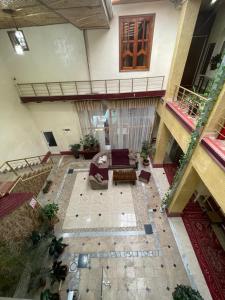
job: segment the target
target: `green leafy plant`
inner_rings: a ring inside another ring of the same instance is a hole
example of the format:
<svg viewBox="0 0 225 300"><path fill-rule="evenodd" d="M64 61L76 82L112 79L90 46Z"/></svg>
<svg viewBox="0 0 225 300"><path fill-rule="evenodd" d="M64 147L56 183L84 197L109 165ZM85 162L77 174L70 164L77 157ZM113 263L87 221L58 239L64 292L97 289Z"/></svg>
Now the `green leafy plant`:
<svg viewBox="0 0 225 300"><path fill-rule="evenodd" d="M63 252L66 246L67 248L68 244L62 243L63 239L62 237L58 239L55 237L54 237L51 242L50 246L49 247L49 254L50 256L54 256L55 259L57 259Z"/></svg>
<svg viewBox="0 0 225 300"><path fill-rule="evenodd" d="M43 212L45 216L46 216L48 220L52 220L56 215L59 209L58 204L52 203L48 204L43 207Z"/></svg>
<svg viewBox="0 0 225 300"><path fill-rule="evenodd" d="M61 282L59 281L64 281L68 273L68 266L66 265L62 265L62 261L55 261L53 264L52 268L50 272L50 275L52 279L51 284L52 286L56 281Z"/></svg>
<svg viewBox="0 0 225 300"><path fill-rule="evenodd" d="M44 188L43 187L43 192L44 194L48 193L53 182L51 180L47 180L47 181Z"/></svg>
<svg viewBox="0 0 225 300"><path fill-rule="evenodd" d="M174 300L204 300L203 298L198 291L193 289L189 286L181 285L177 285L177 286L172 294Z"/></svg>
<svg viewBox="0 0 225 300"><path fill-rule="evenodd" d="M75 158L79 158L79 151L81 147L81 145L79 144L73 144L69 146L71 147L70 148L73 153L75 157Z"/></svg>
<svg viewBox="0 0 225 300"><path fill-rule="evenodd" d="M42 293L41 291L40 300L60 300L60 297L58 293L51 293L49 289L45 289Z"/></svg>
<svg viewBox="0 0 225 300"><path fill-rule="evenodd" d="M145 165L149 164L149 160L148 157L150 153L151 147L151 146L150 142L146 140L147 141L143 141L142 146L141 153L140 155L143 159L143 164L147 164Z"/></svg>
<svg viewBox="0 0 225 300"><path fill-rule="evenodd" d="M218 54L214 56L211 58L210 64L210 68L211 70L215 70L217 69L219 64L220 64L222 60L222 55L220 54Z"/></svg>
<svg viewBox="0 0 225 300"><path fill-rule="evenodd" d="M41 234L40 233L36 231L32 231L32 233L30 237L32 241L33 246L37 246L39 243L41 239Z"/></svg>
<svg viewBox="0 0 225 300"><path fill-rule="evenodd" d="M83 139L80 140L80 144L82 145L84 150L91 150L99 148L99 142L94 136L92 133L88 133L90 134L85 135Z"/></svg>

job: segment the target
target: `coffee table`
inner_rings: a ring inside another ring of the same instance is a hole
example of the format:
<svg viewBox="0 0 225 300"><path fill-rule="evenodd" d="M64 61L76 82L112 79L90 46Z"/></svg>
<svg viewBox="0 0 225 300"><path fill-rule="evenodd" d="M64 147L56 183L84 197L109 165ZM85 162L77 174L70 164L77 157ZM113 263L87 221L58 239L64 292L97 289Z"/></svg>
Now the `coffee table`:
<svg viewBox="0 0 225 300"><path fill-rule="evenodd" d="M116 186L118 182L129 182L133 183L134 186L135 184L137 179L136 172L134 169L130 169L128 170L113 170L113 182L114 182Z"/></svg>

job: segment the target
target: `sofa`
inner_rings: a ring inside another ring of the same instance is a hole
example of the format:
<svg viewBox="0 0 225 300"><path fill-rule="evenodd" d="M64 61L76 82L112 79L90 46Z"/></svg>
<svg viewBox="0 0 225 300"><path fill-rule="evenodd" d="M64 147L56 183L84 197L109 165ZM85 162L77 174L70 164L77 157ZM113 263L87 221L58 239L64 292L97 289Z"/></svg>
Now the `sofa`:
<svg viewBox="0 0 225 300"><path fill-rule="evenodd" d="M138 166L138 161L136 153L128 149L113 149L109 151L102 151L95 155L92 160L90 167L89 176L89 181L92 189L108 189L108 169L126 169L131 168L136 169Z"/></svg>
<svg viewBox="0 0 225 300"><path fill-rule="evenodd" d="M109 180L108 173L108 168L100 168L95 164L93 162L90 164L89 177L89 181L91 188L95 190L102 189L108 189L108 178ZM100 176L97 176L98 175Z"/></svg>
<svg viewBox="0 0 225 300"><path fill-rule="evenodd" d="M136 153L128 149L113 149L109 151L102 151L97 154L93 157L92 162L98 166L99 168L118 169L129 168L133 168L133 169L137 168L137 162L138 162ZM106 158L105 162L104 160L100 163L99 161L101 157L105 156Z"/></svg>

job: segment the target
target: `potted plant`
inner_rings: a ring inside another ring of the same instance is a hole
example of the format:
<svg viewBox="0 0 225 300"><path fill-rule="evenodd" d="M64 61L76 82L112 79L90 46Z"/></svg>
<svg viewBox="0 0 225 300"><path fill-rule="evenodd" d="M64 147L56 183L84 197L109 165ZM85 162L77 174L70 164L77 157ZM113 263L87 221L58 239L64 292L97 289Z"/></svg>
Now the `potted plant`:
<svg viewBox="0 0 225 300"><path fill-rule="evenodd" d="M58 293L51 293L49 289L45 289L42 293L41 291L40 300L60 300L60 297Z"/></svg>
<svg viewBox="0 0 225 300"><path fill-rule="evenodd" d="M42 191L43 191L44 194L48 193L53 182L51 180L47 180L46 184Z"/></svg>
<svg viewBox="0 0 225 300"><path fill-rule="evenodd" d="M44 215L48 220L51 224L55 224L58 220L57 216L56 215L59 209L58 204L54 203L50 203L46 205L45 205L42 210Z"/></svg>
<svg viewBox="0 0 225 300"><path fill-rule="evenodd" d="M148 159L150 151L151 148L150 143L149 141L143 141L142 146L141 153L140 155L143 159L143 164L144 166L148 166L149 164L149 159Z"/></svg>
<svg viewBox="0 0 225 300"><path fill-rule="evenodd" d="M49 247L49 254L50 256L54 256L55 259L57 259L63 252L65 248L66 246L67 248L68 244L62 243L63 239L62 237L57 240L57 239L58 238L54 237L51 242L50 246Z"/></svg>
<svg viewBox="0 0 225 300"><path fill-rule="evenodd" d="M50 271L50 275L52 279L51 284L52 286L56 281L61 282L59 281L64 281L68 273L68 266L66 265L62 265L62 261L55 261L53 264L52 269Z"/></svg>
<svg viewBox="0 0 225 300"><path fill-rule="evenodd" d="M88 133L90 134L85 135L83 139L80 140L80 143L83 147L83 154L85 159L92 159L94 155L95 155L100 151L100 147L99 142L94 136L92 133Z"/></svg>
<svg viewBox="0 0 225 300"><path fill-rule="evenodd" d="M78 159L79 157L79 151L81 147L81 145L79 144L72 144L70 147L71 150L75 158Z"/></svg>
<svg viewBox="0 0 225 300"><path fill-rule="evenodd" d="M204 300L203 298L198 291L193 289L189 286L181 285L177 285L177 286L172 294L174 300L185 300L183 299L190 300Z"/></svg>

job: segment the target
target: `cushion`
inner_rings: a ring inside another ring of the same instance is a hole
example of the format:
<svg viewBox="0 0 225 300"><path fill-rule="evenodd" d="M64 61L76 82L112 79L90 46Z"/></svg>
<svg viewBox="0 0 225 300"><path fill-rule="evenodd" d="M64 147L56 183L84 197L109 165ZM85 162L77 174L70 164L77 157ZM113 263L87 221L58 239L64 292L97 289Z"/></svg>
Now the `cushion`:
<svg viewBox="0 0 225 300"><path fill-rule="evenodd" d="M95 177L96 180L100 183L102 183L103 179L103 176L101 174L97 173L96 173L94 177Z"/></svg>
<svg viewBox="0 0 225 300"><path fill-rule="evenodd" d="M91 163L90 168L89 175L95 176L95 174L99 173L101 176L102 174L103 180L108 180L108 168L100 168L96 165L93 163Z"/></svg>
<svg viewBox="0 0 225 300"><path fill-rule="evenodd" d="M141 171L141 172L139 176L139 179L143 179L148 182L150 178L151 174L152 173L142 170Z"/></svg>
<svg viewBox="0 0 225 300"><path fill-rule="evenodd" d="M137 158L137 155L135 153L131 152L128 156L129 156L129 159L134 160L138 159Z"/></svg>
<svg viewBox="0 0 225 300"><path fill-rule="evenodd" d="M124 166L129 165L129 159L128 154L129 156L129 150L127 149L114 149L111 151L112 157L112 165L119 165Z"/></svg>

